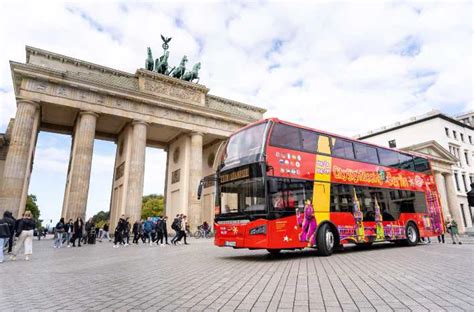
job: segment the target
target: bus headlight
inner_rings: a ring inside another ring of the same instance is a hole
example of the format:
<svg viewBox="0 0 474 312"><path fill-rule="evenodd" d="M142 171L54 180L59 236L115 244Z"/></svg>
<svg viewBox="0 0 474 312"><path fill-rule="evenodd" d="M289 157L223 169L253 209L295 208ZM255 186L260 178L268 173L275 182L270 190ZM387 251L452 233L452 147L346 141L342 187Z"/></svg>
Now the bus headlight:
<svg viewBox="0 0 474 312"><path fill-rule="evenodd" d="M266 226L267 225L261 225L263 226L259 226L251 229L250 230L249 234L252 235L266 234L267 229Z"/></svg>

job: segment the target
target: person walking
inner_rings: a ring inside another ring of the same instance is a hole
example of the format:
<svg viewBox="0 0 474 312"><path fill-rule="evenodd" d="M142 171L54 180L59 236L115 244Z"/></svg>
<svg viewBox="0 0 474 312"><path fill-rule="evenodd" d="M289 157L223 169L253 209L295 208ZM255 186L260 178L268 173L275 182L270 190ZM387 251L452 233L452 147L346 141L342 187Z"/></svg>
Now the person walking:
<svg viewBox="0 0 474 312"><path fill-rule="evenodd" d="M78 217L74 223L74 225L73 230L74 228L72 243L73 241L73 247L76 247L75 242L77 238L78 241L78 247L81 247L81 242L83 234L84 228L84 223L81 217Z"/></svg>
<svg viewBox="0 0 474 312"><path fill-rule="evenodd" d="M133 238L132 243L138 245L138 242L141 236L142 228L142 224L143 220L136 220L132 228Z"/></svg>
<svg viewBox="0 0 474 312"><path fill-rule="evenodd" d="M443 228L441 233L437 236L438 240L439 243L443 243L444 245L445 241L445 237L444 233L446 232L446 225L443 221L442 228Z"/></svg>
<svg viewBox="0 0 474 312"><path fill-rule="evenodd" d="M36 226L35 221L32 217L31 211L26 210L22 218L19 222L16 234L18 238L18 240L12 252L11 260L16 260L16 257L23 244L24 248L25 259L27 262L32 254L33 237L33 233Z"/></svg>
<svg viewBox="0 0 474 312"><path fill-rule="evenodd" d="M459 236L458 227L457 223L454 219L450 219L450 220L447 227L449 232L450 233L453 244L456 244L456 239L458 243L460 245L462 245L462 243Z"/></svg>
<svg viewBox="0 0 474 312"><path fill-rule="evenodd" d="M4 260L4 245L6 239L7 241L10 237L10 225L5 218L1 219L0 220L0 262L1 264Z"/></svg>
<svg viewBox="0 0 474 312"><path fill-rule="evenodd" d="M181 235L181 215L179 214L177 214L171 226L171 227L175 232L175 236L171 239L171 243L175 246L177 242Z"/></svg>
<svg viewBox="0 0 474 312"><path fill-rule="evenodd" d="M13 240L15 233L15 227L16 221L11 212L9 211L5 211L3 215L3 219L9 226L10 235L8 239L8 253L11 253L12 251L14 239ZM3 249L3 244L2 247Z"/></svg>
<svg viewBox="0 0 474 312"><path fill-rule="evenodd" d="M163 246L163 230L162 225L163 227L162 218L161 216L160 216L157 221L155 225L155 229L157 236L156 242L158 246Z"/></svg>
<svg viewBox="0 0 474 312"><path fill-rule="evenodd" d="M151 218L152 217L148 217L148 218L144 223L144 235L146 239L147 239L151 247L152 244L152 236L153 226L154 228L153 222Z"/></svg>
<svg viewBox="0 0 474 312"><path fill-rule="evenodd" d="M59 222L57 223L55 228L56 236L54 242L53 248L61 248L62 244L63 234L65 230L64 218L61 218Z"/></svg>
<svg viewBox="0 0 474 312"><path fill-rule="evenodd" d="M126 225L126 220L125 215L122 215L119 220L115 229L114 236L114 248L118 248L119 247L118 243L121 244L122 242L125 229Z"/></svg>
<svg viewBox="0 0 474 312"><path fill-rule="evenodd" d="M74 231L74 224L72 219L68 219L70 220L65 224L65 231L64 231L67 244L68 249L71 245L72 235Z"/></svg>
<svg viewBox="0 0 474 312"><path fill-rule="evenodd" d="M129 246L130 232L131 226L129 221L129 217L126 217L125 221L124 236L122 239L123 241L124 246Z"/></svg>
<svg viewBox="0 0 474 312"><path fill-rule="evenodd" d="M110 243L111 240L109 232L109 227L108 223L105 223L103 227L102 233L100 237L100 241L102 241L103 238L106 237Z"/></svg>

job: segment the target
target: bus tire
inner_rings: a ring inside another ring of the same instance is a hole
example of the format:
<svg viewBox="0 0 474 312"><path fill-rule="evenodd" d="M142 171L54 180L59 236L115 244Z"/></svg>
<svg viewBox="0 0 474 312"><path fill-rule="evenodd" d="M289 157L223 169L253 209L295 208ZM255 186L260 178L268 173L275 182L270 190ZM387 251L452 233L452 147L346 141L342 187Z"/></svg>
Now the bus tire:
<svg viewBox="0 0 474 312"><path fill-rule="evenodd" d="M316 241L317 245L318 253L321 256L329 256L333 253L335 246L339 243L337 242L336 241L336 237L331 228L329 224L325 223L320 227L320 228L317 234L317 238Z"/></svg>
<svg viewBox="0 0 474 312"><path fill-rule="evenodd" d="M418 244L420 238L419 236L419 232L416 226L413 222L409 222L406 227L406 236L405 245L410 246L414 246Z"/></svg>
<svg viewBox="0 0 474 312"><path fill-rule="evenodd" d="M281 250L282 249L267 249L267 251L271 254L269 255L275 256L280 254Z"/></svg>

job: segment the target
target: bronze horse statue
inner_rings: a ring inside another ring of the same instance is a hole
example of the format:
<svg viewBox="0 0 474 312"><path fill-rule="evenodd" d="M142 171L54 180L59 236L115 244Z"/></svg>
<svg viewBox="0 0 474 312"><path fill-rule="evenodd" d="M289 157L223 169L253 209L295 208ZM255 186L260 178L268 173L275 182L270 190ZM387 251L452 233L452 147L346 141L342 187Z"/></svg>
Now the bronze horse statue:
<svg viewBox="0 0 474 312"><path fill-rule="evenodd" d="M192 82L195 79L197 79L197 83L199 82L199 78L198 73L201 67L201 63L199 62L194 65L192 70L185 73L182 77L183 80Z"/></svg>
<svg viewBox="0 0 474 312"><path fill-rule="evenodd" d="M153 71L154 65L152 53L150 46L149 48L148 46L147 51L147 55L148 55L145 61L145 69L152 71Z"/></svg>
<svg viewBox="0 0 474 312"><path fill-rule="evenodd" d="M188 60L186 55L184 55L178 67L173 69L170 73L172 76L179 79L180 78L184 75L186 69L185 67L186 63Z"/></svg>
<svg viewBox="0 0 474 312"><path fill-rule="evenodd" d="M159 58L156 59L155 64L155 71L161 74L167 74L168 69L168 65L169 51L166 50L163 55Z"/></svg>

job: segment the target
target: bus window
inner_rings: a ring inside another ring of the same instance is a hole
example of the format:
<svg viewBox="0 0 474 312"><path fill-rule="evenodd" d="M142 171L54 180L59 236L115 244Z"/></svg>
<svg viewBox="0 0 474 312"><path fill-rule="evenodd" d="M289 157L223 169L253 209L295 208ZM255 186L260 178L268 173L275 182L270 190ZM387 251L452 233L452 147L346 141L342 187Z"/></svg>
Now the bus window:
<svg viewBox="0 0 474 312"><path fill-rule="evenodd" d="M360 143L354 143L354 147L356 159L365 162L375 163L379 163L377 152L376 148Z"/></svg>
<svg viewBox="0 0 474 312"><path fill-rule="evenodd" d="M414 157L414 165L415 171L420 172L426 172L430 170L430 166L428 160L425 159L420 157Z"/></svg>
<svg viewBox="0 0 474 312"><path fill-rule="evenodd" d="M332 156L335 157L345 158L350 159L354 159L354 153L352 143L348 141L341 139L337 138L333 138Z"/></svg>
<svg viewBox="0 0 474 312"><path fill-rule="evenodd" d="M300 150L301 149L300 130L299 128L294 127L282 124L276 123L273 128L270 140L270 144L273 146L282 147L284 148Z"/></svg>
<svg viewBox="0 0 474 312"><path fill-rule="evenodd" d="M379 148L378 149L378 153L380 160L380 164L384 166L397 167L399 166L399 153L390 150Z"/></svg>
<svg viewBox="0 0 474 312"><path fill-rule="evenodd" d="M414 170L413 157L410 155L399 153L399 161L400 163L399 168L407 170Z"/></svg>
<svg viewBox="0 0 474 312"><path fill-rule="evenodd" d="M312 182L288 182L283 180L279 180L278 185L278 191L270 195L271 203L273 211L290 211L294 213L296 208L300 209L301 212L304 207L304 203L305 199L312 199Z"/></svg>
<svg viewBox="0 0 474 312"><path fill-rule="evenodd" d="M303 129L301 129L302 149L307 152L314 153L316 152L317 135L315 132Z"/></svg>

